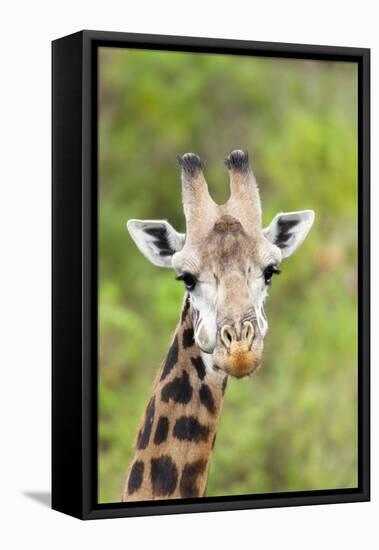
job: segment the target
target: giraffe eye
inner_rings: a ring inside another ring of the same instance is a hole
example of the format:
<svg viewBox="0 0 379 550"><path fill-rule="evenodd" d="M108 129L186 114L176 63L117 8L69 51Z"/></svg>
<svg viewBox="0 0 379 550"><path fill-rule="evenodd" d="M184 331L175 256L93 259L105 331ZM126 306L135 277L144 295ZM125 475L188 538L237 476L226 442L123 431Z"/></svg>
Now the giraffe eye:
<svg viewBox="0 0 379 550"><path fill-rule="evenodd" d="M270 285L271 283L272 278L273 274L279 274L282 272L274 265L269 265L264 271L264 277L266 285Z"/></svg>
<svg viewBox="0 0 379 550"><path fill-rule="evenodd" d="M189 291L193 290L195 288L197 281L195 277L192 274L188 273L184 273L176 277L176 280L181 280L184 282L185 288Z"/></svg>

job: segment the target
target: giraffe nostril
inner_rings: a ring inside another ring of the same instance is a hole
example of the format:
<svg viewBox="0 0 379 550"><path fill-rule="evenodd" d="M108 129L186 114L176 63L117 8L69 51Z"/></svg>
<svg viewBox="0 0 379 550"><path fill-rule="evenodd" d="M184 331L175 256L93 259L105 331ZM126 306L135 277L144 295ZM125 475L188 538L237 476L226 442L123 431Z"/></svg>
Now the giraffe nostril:
<svg viewBox="0 0 379 550"><path fill-rule="evenodd" d="M251 344L254 337L254 328L251 322L249 321L244 321L242 329L241 340L246 341L249 346Z"/></svg>
<svg viewBox="0 0 379 550"><path fill-rule="evenodd" d="M228 349L229 349L232 343L232 342L236 340L236 334L234 330L231 326L227 325L224 325L221 330L221 340L224 346Z"/></svg>
<svg viewBox="0 0 379 550"><path fill-rule="evenodd" d="M250 347L253 341L254 337L254 328L251 322L245 321L242 325L237 333L236 329L232 326L228 325L224 325L221 330L220 338L222 343L229 352L231 347L234 342L239 343L246 345Z"/></svg>

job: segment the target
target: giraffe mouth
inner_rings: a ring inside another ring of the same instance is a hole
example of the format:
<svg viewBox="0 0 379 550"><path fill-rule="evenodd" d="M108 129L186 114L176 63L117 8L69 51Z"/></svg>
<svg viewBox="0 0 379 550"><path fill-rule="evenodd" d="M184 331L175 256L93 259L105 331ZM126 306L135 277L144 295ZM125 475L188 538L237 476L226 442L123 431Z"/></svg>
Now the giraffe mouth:
<svg viewBox="0 0 379 550"><path fill-rule="evenodd" d="M249 375L253 374L257 370L261 364L261 360L256 358L252 352L246 352L248 353L241 354L231 355L229 359L226 363L224 369L228 374L236 378L242 378Z"/></svg>
<svg viewBox="0 0 379 550"><path fill-rule="evenodd" d="M256 350L254 348L248 349L244 346L234 345L236 346L232 346L229 353L216 354L215 362L220 369L224 370L227 374L236 378L242 378L252 374L261 366L262 360L262 354L260 349Z"/></svg>

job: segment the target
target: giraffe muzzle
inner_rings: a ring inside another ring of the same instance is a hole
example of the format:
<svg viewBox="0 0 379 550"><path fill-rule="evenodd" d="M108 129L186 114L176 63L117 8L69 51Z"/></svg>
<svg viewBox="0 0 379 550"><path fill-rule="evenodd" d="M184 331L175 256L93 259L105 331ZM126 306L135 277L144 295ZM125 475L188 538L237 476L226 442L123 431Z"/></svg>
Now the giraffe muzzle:
<svg viewBox="0 0 379 550"><path fill-rule="evenodd" d="M224 346L229 353L233 347L239 346L243 348L250 349L253 342L255 331L253 325L250 321L245 321L239 331L234 327L230 325L224 325L221 329L220 335L221 341Z"/></svg>
<svg viewBox="0 0 379 550"><path fill-rule="evenodd" d="M261 355L262 347L261 342L257 342L256 336L256 332L253 325L250 321L245 321L241 325L233 326L229 324L224 325L220 331L220 339L222 347L217 354L216 362L219 367L232 376L240 378L254 372L261 362Z"/></svg>

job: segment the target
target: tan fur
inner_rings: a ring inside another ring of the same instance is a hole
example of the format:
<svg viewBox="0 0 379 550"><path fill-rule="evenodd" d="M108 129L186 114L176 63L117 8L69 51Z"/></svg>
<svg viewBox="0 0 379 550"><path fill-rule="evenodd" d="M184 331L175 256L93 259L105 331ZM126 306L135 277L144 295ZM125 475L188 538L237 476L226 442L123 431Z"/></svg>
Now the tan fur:
<svg viewBox="0 0 379 550"><path fill-rule="evenodd" d="M191 496L202 496L205 491L211 453L222 405L227 373L239 378L246 375L259 366L261 349L258 338L253 350L251 346L252 337L248 339L241 338L243 327L231 346L219 359L222 370L210 367L205 369L204 380L200 379L190 358L201 358L201 350L195 345L184 348L182 343L184 331L192 329L192 316L187 310L176 330L173 342L178 338L179 345L177 363L166 378L160 379L166 363L161 366L155 381L149 407L154 402L155 409L148 443L145 448L139 448L138 442L141 435L137 436L135 452L126 480L123 496L124 501L151 500L165 498L180 498ZM173 257L173 265L183 272L198 273L200 264L204 272L212 273L219 284L218 310L222 322L239 318L241 311L245 311L249 299L247 286L243 274L247 255L257 256L257 240L262 239L261 224L261 209L258 189L251 168L245 165L239 170L229 166L230 186L230 197L226 204L218 206L211 197L202 171L200 159L190 154L181 158L183 203L187 229L184 248ZM175 424L181 417L191 417L208 430L207 436L199 441L181 440L174 436ZM161 398L165 389L173 380L183 376L183 372L187 373L192 392L191 399L186 403L178 403L171 399L167 402ZM160 480L168 485L164 491L154 486L153 462L166 460L165 466L172 469ZM168 435L164 442L157 444L154 441L159 419L166 416L169 424ZM210 393L214 410L210 411L199 398L206 385L205 399ZM144 433L145 426L150 425L148 413L144 414L138 434ZM184 473L196 471L197 475L189 476L188 483L183 485ZM138 487L134 487L136 479Z"/></svg>
<svg viewBox="0 0 379 550"><path fill-rule="evenodd" d="M269 282L269 270L281 263L282 253L276 242L277 216L269 227L271 240L266 237L261 225L261 206L258 188L246 154L236 149L226 160L230 181L230 197L224 205L217 205L210 196L199 157L189 152L178 160L182 168L183 204L187 227L184 241L171 227L171 240L167 241L168 223L162 221L150 230L150 235L162 231L166 239L155 255L151 253L152 241L146 247L144 238L131 231L140 249L156 265L174 268L190 293L187 299L168 354L157 375L150 400L140 427L133 458L127 477L123 494L123 501L138 501L168 498L190 498L204 495L211 455L220 414L228 375L240 378L252 373L261 366L264 336L267 330L267 323L263 308ZM300 218L308 224L305 235L313 221L314 213L305 211ZM167 256L168 248L172 248L172 255L164 261ZM140 220L131 221L139 227Z"/></svg>
<svg viewBox="0 0 379 550"><path fill-rule="evenodd" d="M229 168L230 186L230 197L224 205L217 205L210 196L207 183L202 170L197 171L192 176L182 171L183 204L187 227L187 245L191 246L204 240L205 236L219 219L223 217L231 217L240 221L248 234L256 234L257 229L261 230L261 205L258 187L253 173L250 167L245 173Z"/></svg>
<svg viewBox="0 0 379 550"><path fill-rule="evenodd" d="M231 195L228 201L224 206L229 215L238 219L244 227L247 232L254 235L261 227L261 203L257 183L250 167L246 173L242 173L236 170L229 170Z"/></svg>
<svg viewBox="0 0 379 550"><path fill-rule="evenodd" d="M202 461L204 467L195 480L194 496L203 496L205 491L212 448L222 407L226 375L220 371L212 370L207 370L204 379L200 379L191 361L191 357L200 357L200 350L194 345L184 349L182 344L184 330L192 328L191 316L188 311L183 322L178 324L174 337L178 337L179 347L177 364L164 380L160 380L164 364L163 363L157 374L152 394L155 398L155 413L149 443L145 449L136 449L126 479L122 501L135 501L152 500L166 498L182 498L186 496L181 493L180 482L184 467L197 461ZM177 469L178 477L175 490L169 495L154 495L152 490L151 475L151 460L152 460L169 454ZM173 427L180 416L194 416L200 423L209 429L209 433L205 441L195 443L190 441L181 441L173 436ZM175 403L170 399L168 403L164 402L161 397L162 389L176 377L181 375L185 370L189 376L189 382L193 390L193 397L186 405ZM137 461L142 461L144 465L143 481L139 489L131 494L128 491L128 480L132 466ZM163 415L169 419L169 432L166 441L158 445L154 443L154 437L158 422ZM206 384L211 390L216 410L212 413L200 402L199 391L202 384ZM140 430L144 426L145 416L141 421Z"/></svg>

